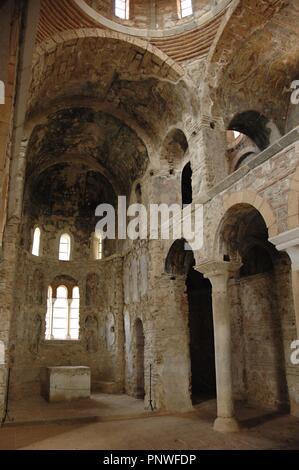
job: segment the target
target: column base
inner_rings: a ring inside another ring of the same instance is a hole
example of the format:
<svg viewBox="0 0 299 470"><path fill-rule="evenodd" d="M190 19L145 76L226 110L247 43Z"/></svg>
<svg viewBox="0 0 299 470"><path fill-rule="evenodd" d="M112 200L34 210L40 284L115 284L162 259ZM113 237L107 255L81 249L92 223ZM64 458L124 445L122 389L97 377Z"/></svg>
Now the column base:
<svg viewBox="0 0 299 470"><path fill-rule="evenodd" d="M225 433L229 433L238 432L240 431L240 427L238 422L237 421L234 417L226 418L222 417L218 417L215 421L213 427L215 431Z"/></svg>

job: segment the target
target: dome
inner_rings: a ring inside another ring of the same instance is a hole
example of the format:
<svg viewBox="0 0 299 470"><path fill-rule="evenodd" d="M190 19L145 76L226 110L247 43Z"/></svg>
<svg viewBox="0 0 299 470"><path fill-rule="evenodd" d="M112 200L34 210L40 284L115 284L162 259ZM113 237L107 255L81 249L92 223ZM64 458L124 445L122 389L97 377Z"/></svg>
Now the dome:
<svg viewBox="0 0 299 470"><path fill-rule="evenodd" d="M128 29L132 27L132 34L154 37L179 33L183 31L191 29L210 20L219 14L230 3L230 0L160 0L157 2L153 0L76 0L76 2L83 10L100 23L104 25L108 26L105 20L109 20L109 26L110 28L123 32L129 33Z"/></svg>

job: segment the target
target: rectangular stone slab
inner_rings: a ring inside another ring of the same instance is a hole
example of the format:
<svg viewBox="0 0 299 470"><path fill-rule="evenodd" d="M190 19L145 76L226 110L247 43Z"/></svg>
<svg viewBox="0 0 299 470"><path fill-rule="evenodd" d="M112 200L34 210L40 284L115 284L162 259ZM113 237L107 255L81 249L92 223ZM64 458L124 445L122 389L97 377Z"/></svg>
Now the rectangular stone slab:
<svg viewBox="0 0 299 470"><path fill-rule="evenodd" d="M58 366L56 367L48 367L42 370L41 377L41 394L48 402L54 402L70 400L82 398L90 398L91 379L90 368L82 366Z"/></svg>

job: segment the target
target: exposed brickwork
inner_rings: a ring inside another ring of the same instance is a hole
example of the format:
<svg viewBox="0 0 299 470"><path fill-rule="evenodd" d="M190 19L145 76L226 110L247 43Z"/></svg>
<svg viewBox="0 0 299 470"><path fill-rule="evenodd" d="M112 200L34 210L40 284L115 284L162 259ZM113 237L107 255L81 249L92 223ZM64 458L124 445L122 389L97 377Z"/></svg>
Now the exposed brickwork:
<svg viewBox="0 0 299 470"><path fill-rule="evenodd" d="M299 409L299 369L290 363L290 343L296 336L296 304L293 265L285 252L280 254L268 240L299 226L299 156L297 111L289 105L288 88L296 73L298 64L296 12L293 1L236 2L229 9L213 8L211 2L194 1L194 17L184 20L177 19L175 0L161 1L156 12L150 2L132 1L132 19L125 23L112 17L112 2L90 0L88 4L113 21L111 29L82 12L77 2L43 0L36 45L22 146L13 158L13 170L9 175L10 216L4 232L3 255L0 262L0 340L4 342L8 366L12 369L10 395L15 398L38 393L41 368L52 365L89 365L94 389L143 396L146 408L151 404L159 410L183 411L192 409L194 377L197 373L191 350L194 346L191 314L206 315L204 325L213 317L213 337L201 337L197 348L211 346L216 373L219 418L234 425L233 400L256 402L273 407L289 407L294 415ZM93 236L96 222L95 209L98 203L115 203L117 196L126 195L129 203L182 203L182 173L189 161L193 178L188 180L194 203L204 204L203 247L193 252L175 251L172 240L128 240L104 241L104 260L94 261ZM68 280L80 287L80 341L53 342L44 340L47 286ZM10 100L8 110L4 107L4 135L0 148L4 200L8 171L10 126L13 116ZM57 261L59 238L64 231L69 233L73 246L70 262ZM38 225L42 232L40 257L31 256L33 230ZM17 38L15 47L6 61L9 66L9 91L13 82L19 43ZM5 368L0 364L0 415L6 391ZM227 129L248 133L235 144L227 141ZM195 282L192 276L196 270L200 280ZM200 309L203 294L206 308Z"/></svg>

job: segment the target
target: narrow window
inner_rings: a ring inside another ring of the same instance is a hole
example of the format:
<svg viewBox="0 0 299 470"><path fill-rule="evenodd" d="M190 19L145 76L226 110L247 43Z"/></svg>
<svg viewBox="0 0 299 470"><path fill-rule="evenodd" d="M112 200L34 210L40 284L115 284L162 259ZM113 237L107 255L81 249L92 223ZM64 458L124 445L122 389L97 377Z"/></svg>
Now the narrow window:
<svg viewBox="0 0 299 470"><path fill-rule="evenodd" d="M60 236L59 251L59 260L67 261L70 260L71 246L71 239L69 235L68 234L64 234Z"/></svg>
<svg viewBox="0 0 299 470"><path fill-rule="evenodd" d="M94 258L97 260L101 260L103 257L103 239L101 234L97 232L94 236L93 242Z"/></svg>
<svg viewBox="0 0 299 470"><path fill-rule="evenodd" d="M52 290L51 286L48 287L47 304L46 323L46 335L45 337L47 340L52 339L52 316L53 318L52 311L52 304L53 306L52 299Z"/></svg>
<svg viewBox="0 0 299 470"><path fill-rule="evenodd" d="M52 335L53 339L67 339L68 311L68 289L64 286L59 286L57 289L56 299L54 299L53 312L53 316Z"/></svg>
<svg viewBox="0 0 299 470"><path fill-rule="evenodd" d="M72 299L70 313L70 318L69 333L70 339L78 339L79 337L79 312L80 300L79 287L74 287L73 290L72 295Z"/></svg>
<svg viewBox="0 0 299 470"><path fill-rule="evenodd" d="M129 0L115 0L115 16L116 16L122 19L129 19Z"/></svg>
<svg viewBox="0 0 299 470"><path fill-rule="evenodd" d="M34 231L32 249L32 254L35 256L39 256L40 252L40 244L41 232L39 228L37 226Z"/></svg>
<svg viewBox="0 0 299 470"><path fill-rule="evenodd" d="M179 0L179 16L180 18L184 18L193 14L192 0Z"/></svg>

